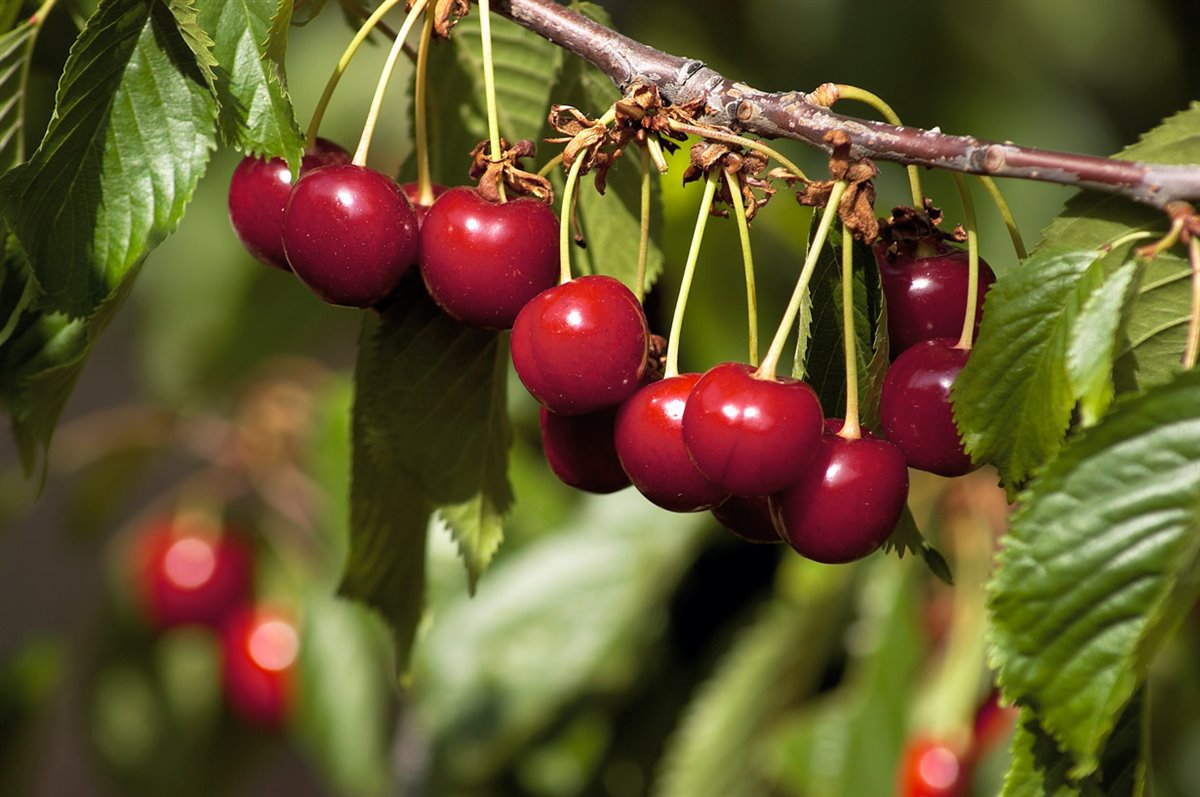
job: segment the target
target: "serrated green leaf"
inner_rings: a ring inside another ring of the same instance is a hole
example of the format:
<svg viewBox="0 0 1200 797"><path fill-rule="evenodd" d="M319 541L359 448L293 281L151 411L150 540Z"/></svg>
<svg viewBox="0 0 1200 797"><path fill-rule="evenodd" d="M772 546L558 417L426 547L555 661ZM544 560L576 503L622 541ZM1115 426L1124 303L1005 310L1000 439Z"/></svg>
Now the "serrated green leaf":
<svg viewBox="0 0 1200 797"><path fill-rule="evenodd" d="M192 53L209 89L215 94L217 90L217 78L215 70L219 63L213 53L214 41L201 25L200 12L196 6L196 0L167 0L167 4L176 20L180 34Z"/></svg>
<svg viewBox="0 0 1200 797"><path fill-rule="evenodd" d="M1097 755L1121 711L1142 680L1163 635L1170 632L1200 594L1200 374L1192 370L1145 394L1117 404L1103 419L1065 447L1022 496L988 593L992 624L992 663L1008 698L1037 708L1039 722L1077 762L1071 774L1084 777L1097 767Z"/></svg>
<svg viewBox="0 0 1200 797"><path fill-rule="evenodd" d="M1011 490L1023 483L1036 468L1052 458L1061 446L1075 402L1066 363L1069 337L1082 303L1101 279L1084 279L1101 253L1088 251L1039 250L1020 267L1004 275L988 293L988 305L974 350L957 379L952 394L955 418L967 450L975 460L994 463Z"/></svg>
<svg viewBox="0 0 1200 797"><path fill-rule="evenodd" d="M902 560L907 553L921 557L928 568L938 579L949 585L954 586L954 578L949 564L943 555L923 537L909 508L905 506L896 527L880 548L885 554L892 553Z"/></svg>
<svg viewBox="0 0 1200 797"><path fill-rule="evenodd" d="M1191 312L1191 270L1186 260L1169 255L1161 255L1144 266L1138 289L1124 329L1125 337L1115 363L1115 377L1118 388L1124 391L1141 390L1167 381L1181 369L1187 328Z"/></svg>
<svg viewBox="0 0 1200 797"><path fill-rule="evenodd" d="M0 174L24 161L24 98L30 60L39 27L26 20L0 37Z"/></svg>
<svg viewBox="0 0 1200 797"><path fill-rule="evenodd" d="M108 0L102 2L73 46L57 91L55 110L43 140L29 162L10 171L0 183L5 215L21 244L42 287L45 306L77 318L91 315L157 243L176 227L215 146L216 103L168 7L148 0Z"/></svg>
<svg viewBox="0 0 1200 797"><path fill-rule="evenodd" d="M1138 287L1142 271L1135 262L1127 262L1105 278L1084 302L1076 322L1070 331L1067 353L1067 367L1074 398L1079 401L1083 425L1092 425L1106 412L1114 397L1113 365L1123 326L1128 323L1129 300Z"/></svg>
<svg viewBox="0 0 1200 797"><path fill-rule="evenodd" d="M283 60L286 49L286 21L288 14L283 9L290 2L278 0L205 0L199 20L216 41L213 51L217 62L216 85L221 102L220 129L226 142L251 155L285 157L294 169L298 169L303 149L303 140L283 79Z"/></svg>

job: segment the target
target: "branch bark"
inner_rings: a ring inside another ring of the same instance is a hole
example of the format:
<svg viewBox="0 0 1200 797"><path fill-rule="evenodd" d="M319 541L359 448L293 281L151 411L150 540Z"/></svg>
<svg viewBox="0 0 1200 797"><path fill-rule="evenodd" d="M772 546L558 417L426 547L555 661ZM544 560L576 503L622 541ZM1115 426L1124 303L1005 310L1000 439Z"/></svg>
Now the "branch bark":
<svg viewBox="0 0 1200 797"><path fill-rule="evenodd" d="M1153 164L1060 152L909 127L899 127L834 113L799 91L769 93L731 80L697 61L668 54L616 32L550 0L493 0L492 9L596 66L621 88L637 80L655 84L666 101L683 104L702 99L708 110L706 123L767 138L791 138L829 152L824 136L832 130L843 130L851 137L851 156L984 175L1043 181L1118 194L1162 210L1171 202L1200 200L1200 165Z"/></svg>

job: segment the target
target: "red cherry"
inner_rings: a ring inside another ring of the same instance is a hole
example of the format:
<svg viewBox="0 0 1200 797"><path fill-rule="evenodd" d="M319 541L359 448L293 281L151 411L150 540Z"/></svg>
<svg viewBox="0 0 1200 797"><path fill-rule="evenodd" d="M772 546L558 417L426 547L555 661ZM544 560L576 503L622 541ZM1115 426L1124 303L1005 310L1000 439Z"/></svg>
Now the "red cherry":
<svg viewBox="0 0 1200 797"><path fill-rule="evenodd" d="M621 403L637 390L647 365L649 332L642 306L630 290L613 277L594 275L577 278L539 294L521 310L513 326L511 342L513 365L524 386L542 404L554 412L567 415L586 414Z"/></svg>
<svg viewBox="0 0 1200 797"><path fill-rule="evenodd" d="M753 367L738 363L725 363L708 370L697 383L688 401L683 420L684 441L696 466L708 479L734 495L763 496L785 489L796 481L813 455L822 431L823 417L819 399L810 386L798 380L785 378L766 380L755 377Z"/></svg>
<svg viewBox="0 0 1200 797"><path fill-rule="evenodd" d="M422 227L420 249L420 270L430 296L451 317L467 325L492 329L509 329L522 308L539 293L556 285L559 277L558 222L552 210L542 202L526 197L499 204L487 201L474 188L456 187L444 192L432 206Z"/></svg>
<svg viewBox="0 0 1200 797"><path fill-rule="evenodd" d="M283 239L288 261L299 278L317 295L331 304L366 308L377 304L389 295L415 261L417 252L417 222L411 206L398 185L388 176L365 167L344 164L317 169L300 178L293 190L284 215Z"/></svg>
<svg viewBox="0 0 1200 797"><path fill-rule="evenodd" d="M701 375L692 373L663 379L644 386L622 404L616 411L615 440L616 450L622 466L637 489L651 502L669 511L690 512L712 508L727 498L728 493L715 485L702 475L691 460L684 445L681 423L688 397Z"/></svg>
<svg viewBox="0 0 1200 797"><path fill-rule="evenodd" d="M567 485L584 491L601 494L611 493L628 486L630 482L617 456L614 441L615 407L584 415L568 416L552 413L543 406L540 410L540 424L543 448L548 464L557 477Z"/></svg>
<svg viewBox="0 0 1200 797"><path fill-rule="evenodd" d="M898 778L898 792L901 797L964 797L969 783L969 767L953 746L927 737L919 737L910 741L902 753Z"/></svg>
<svg viewBox="0 0 1200 797"><path fill-rule="evenodd" d="M283 215L292 187L292 174L286 161L281 158L262 159L248 156L239 163L231 178L228 199L229 218L237 236L250 253L262 262L284 270L291 270L284 253L282 238ZM318 138L312 148L305 152L300 171L301 176L323 166L350 162L351 156L338 145L325 139Z"/></svg>
<svg viewBox="0 0 1200 797"><path fill-rule="evenodd" d="M956 348L957 340L953 338L940 338L919 343L902 353L889 368L881 390L880 409L881 424L887 439L900 448L909 466L944 476L960 476L977 468L963 449L958 430L954 423L950 398L951 388L969 355L969 350Z"/></svg>
<svg viewBox="0 0 1200 797"><path fill-rule="evenodd" d="M412 206L419 228L422 224L432 204L422 204L419 200L419 184L414 182L401 183L401 189ZM434 201L447 190L444 186L433 184L431 190Z"/></svg>
<svg viewBox="0 0 1200 797"><path fill-rule="evenodd" d="M877 244L874 249L886 302L890 353L893 360L905 350L922 341L942 337L958 337L962 330L969 277L968 252L938 241L933 256L914 258L902 253L889 255L885 244ZM978 333L986 291L995 280L995 275L985 261L979 260L975 329Z"/></svg>
<svg viewBox="0 0 1200 797"><path fill-rule="evenodd" d="M835 434L825 434L820 440L816 454L796 484L770 498L770 505L776 525L785 540L801 555L818 562L834 564L857 560L875 551L894 530L907 500L908 474L903 454L895 445L869 435L851 441Z"/></svg>
<svg viewBox="0 0 1200 797"><path fill-rule="evenodd" d="M252 583L252 557L245 545L229 530L224 533L168 518L157 523L136 541L134 551L135 581L143 609L153 624L160 629L194 623L216 626L250 596Z"/></svg>
<svg viewBox="0 0 1200 797"><path fill-rule="evenodd" d="M231 710L249 724L268 729L280 728L289 715L292 704L296 663L300 645L300 637L296 627L284 612L258 607L246 607L231 617L222 630L222 662L224 693Z"/></svg>
<svg viewBox="0 0 1200 797"><path fill-rule="evenodd" d="M743 540L754 543L782 543L783 540L776 529L770 511L768 498L762 497L753 497L731 496L712 510L712 514L724 527Z"/></svg>

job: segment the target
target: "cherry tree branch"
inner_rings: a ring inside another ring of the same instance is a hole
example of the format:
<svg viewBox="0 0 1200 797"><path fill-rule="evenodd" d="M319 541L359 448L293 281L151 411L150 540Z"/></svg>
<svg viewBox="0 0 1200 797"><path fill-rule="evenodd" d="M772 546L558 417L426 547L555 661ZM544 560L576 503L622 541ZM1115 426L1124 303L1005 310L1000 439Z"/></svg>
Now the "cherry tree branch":
<svg viewBox="0 0 1200 797"><path fill-rule="evenodd" d="M1172 202L1200 200L1200 165L1163 165L1059 152L909 127L899 127L837 114L798 91L770 93L731 80L697 61L668 54L616 32L550 0L493 0L492 9L598 67L620 88L638 80L655 84L666 101L682 105L702 99L708 111L704 123L770 138L791 138L829 152L825 137L830 131L843 130L851 138L851 156L990 176L1029 179L1113 193L1164 210Z"/></svg>

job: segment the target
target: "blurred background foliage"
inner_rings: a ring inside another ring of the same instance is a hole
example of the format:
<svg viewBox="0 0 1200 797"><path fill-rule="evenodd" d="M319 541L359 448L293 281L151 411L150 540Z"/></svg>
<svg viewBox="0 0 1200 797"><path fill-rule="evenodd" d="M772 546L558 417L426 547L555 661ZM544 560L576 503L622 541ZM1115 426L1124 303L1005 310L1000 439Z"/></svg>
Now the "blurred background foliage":
<svg viewBox="0 0 1200 797"><path fill-rule="evenodd" d="M472 599L447 535L431 529L429 613L409 685L395 688L384 630L370 614L332 598L346 544L349 382L359 315L319 303L295 279L252 262L229 230L224 196L238 153L216 156L181 229L150 257L127 310L99 343L56 438L44 493L36 503L7 438L0 450L0 794L458 795L887 795L903 745L915 733L961 731L990 692L982 661L981 583L1007 508L990 470L955 482L914 476L912 508L924 531L949 557L959 581L954 590L937 583L919 562L875 555L857 566L817 568L774 546L751 546L730 538L706 515L670 516L626 491L606 498L583 497L558 484L541 460L535 406L519 388L509 396L517 432L511 474L518 500L499 557ZM893 3L878 0L747 0L737 3L604 1L621 31L765 89L810 89L825 81L857 84L885 97L909 124L1086 153L1113 153L1200 94L1200 7L1184 0L1089 0ZM284 733L261 733L238 725L220 706L213 639L192 631L150 635L130 606L126 548L145 520L189 501L220 506L258 540L259 593L291 607L303 626L300 705ZM1200 618L1195 615L1161 656L1150 684L1154 794L1200 794ZM683 367L692 370L744 355L741 262L733 223L710 224L683 338ZM778 318L797 263L807 213L781 194L753 226L764 320ZM298 113L305 121L350 30L332 7L292 34L287 72ZM665 327L700 192L679 184L677 167L663 181L665 274L649 302ZM376 45L356 59L326 118L323 134L350 147L356 139L385 49ZM59 12L42 35L31 85L30 130L44 126L74 20ZM1033 241L1070 192L1043 184L1003 185L1027 240ZM371 165L394 173L412 151L405 101L396 93L376 135ZM1016 264L1002 226L986 209L981 212L983 254L999 273ZM1002 738L976 766L972 794L996 794L1007 756ZM880 212L908 197L902 170L882 164ZM961 216L949 179L930 174L926 188L955 223ZM786 142L779 146L814 176L825 171L821 157Z"/></svg>

